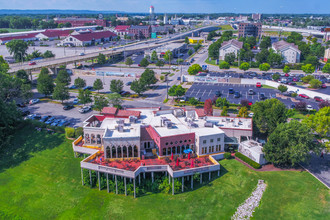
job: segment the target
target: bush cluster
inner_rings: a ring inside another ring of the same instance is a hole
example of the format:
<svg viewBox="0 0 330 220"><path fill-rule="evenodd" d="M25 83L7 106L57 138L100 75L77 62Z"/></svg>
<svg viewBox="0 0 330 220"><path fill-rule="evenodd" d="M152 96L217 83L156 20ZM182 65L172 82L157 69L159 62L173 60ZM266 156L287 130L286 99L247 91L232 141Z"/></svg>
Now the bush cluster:
<svg viewBox="0 0 330 220"><path fill-rule="evenodd" d="M260 169L261 167L261 165L254 161L242 154L238 152L234 155L243 161L247 163L251 166L256 169Z"/></svg>
<svg viewBox="0 0 330 220"><path fill-rule="evenodd" d="M81 127L79 127L76 129L70 127L66 127L65 130L66 136L69 138L78 138L78 137L83 135L83 128Z"/></svg>
<svg viewBox="0 0 330 220"><path fill-rule="evenodd" d="M224 158L226 159L230 159L231 157L231 153L227 152L224 153Z"/></svg>

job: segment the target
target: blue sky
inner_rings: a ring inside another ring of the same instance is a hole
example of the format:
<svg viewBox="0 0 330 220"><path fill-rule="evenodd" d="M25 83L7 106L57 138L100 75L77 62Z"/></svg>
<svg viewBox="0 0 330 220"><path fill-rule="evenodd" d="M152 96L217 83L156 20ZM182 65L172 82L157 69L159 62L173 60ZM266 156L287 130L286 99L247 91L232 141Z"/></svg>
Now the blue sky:
<svg viewBox="0 0 330 220"><path fill-rule="evenodd" d="M253 12L268 13L330 13L330 0L8 0L1 0L0 9L74 9L85 10L83 9L94 10L125 11L126 12L148 12L150 5L154 5L156 13L181 13L192 13L220 13L224 12L245 13L253 13Z"/></svg>

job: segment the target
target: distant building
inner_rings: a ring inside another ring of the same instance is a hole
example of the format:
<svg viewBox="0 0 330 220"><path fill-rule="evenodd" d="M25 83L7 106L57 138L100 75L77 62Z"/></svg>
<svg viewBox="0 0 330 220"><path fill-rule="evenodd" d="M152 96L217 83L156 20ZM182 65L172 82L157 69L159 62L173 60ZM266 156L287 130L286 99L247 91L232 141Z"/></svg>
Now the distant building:
<svg viewBox="0 0 330 220"><path fill-rule="evenodd" d="M253 36L257 38L260 38L262 31L262 24L260 23L240 23L239 26L238 37L248 37Z"/></svg>
<svg viewBox="0 0 330 220"><path fill-rule="evenodd" d="M36 38L38 38L38 40L52 40L61 39L66 37L70 35L71 32L73 32L73 30L47 30L45 31L40 33L36 35Z"/></svg>
<svg viewBox="0 0 330 220"><path fill-rule="evenodd" d="M117 16L116 21L126 22L130 19L127 17L118 17Z"/></svg>
<svg viewBox="0 0 330 220"><path fill-rule="evenodd" d="M29 41L34 41L38 39L36 37L37 33L29 33L31 34L27 34L11 36L0 37L0 44L4 44L11 41L12 40L16 40L14 39L18 40Z"/></svg>
<svg viewBox="0 0 330 220"><path fill-rule="evenodd" d="M168 24L168 17L166 13L164 16L163 22L165 25Z"/></svg>
<svg viewBox="0 0 330 220"><path fill-rule="evenodd" d="M150 38L151 34L151 27L149 26L131 26L128 30L129 34L132 34L135 38L139 39L144 38Z"/></svg>
<svg viewBox="0 0 330 220"><path fill-rule="evenodd" d="M201 37L189 37L188 40L189 38L189 43L192 44L201 44L205 42L205 39Z"/></svg>
<svg viewBox="0 0 330 220"><path fill-rule="evenodd" d="M106 27L108 26L108 22L107 21L103 19L87 18L86 18L68 17L66 18L54 18L54 22L58 24L62 24L69 23L73 26L72 27L86 26L87 24L90 25L96 25Z"/></svg>
<svg viewBox="0 0 330 220"><path fill-rule="evenodd" d="M281 40L272 44L272 49L273 49L279 53L280 53L283 58L284 58L283 62L286 63L298 63L300 62L300 58L301 52L298 48L298 46L293 43L289 43L285 41Z"/></svg>
<svg viewBox="0 0 330 220"><path fill-rule="evenodd" d="M161 33L159 34L167 33L173 30L173 25L166 25L162 26L156 25L151 27L151 32L154 33Z"/></svg>
<svg viewBox="0 0 330 220"><path fill-rule="evenodd" d="M159 59L163 58L165 54L167 51L171 51L174 58L178 58L183 56L182 51L187 49L187 45L184 43L170 43L170 44L155 48L154 50L150 50L148 54L148 52L145 52L145 55L149 55L150 56L152 55L152 51L156 51Z"/></svg>
<svg viewBox="0 0 330 220"><path fill-rule="evenodd" d="M119 25L115 27L115 30L114 30L117 35L121 37L125 37L124 36L129 34L129 30L130 26L128 25Z"/></svg>
<svg viewBox="0 0 330 220"><path fill-rule="evenodd" d="M247 22L248 20L248 16L243 16L241 15L235 18L235 20L239 22Z"/></svg>
<svg viewBox="0 0 330 220"><path fill-rule="evenodd" d="M238 51L243 48L243 42L238 41L234 39L231 40L223 42L220 49L219 50L219 60L224 60L226 55L230 53L234 53L237 58Z"/></svg>
<svg viewBox="0 0 330 220"><path fill-rule="evenodd" d="M80 34L71 35L66 38L62 41L61 41L60 45L65 46L63 45L74 46L87 46L94 45L98 43L102 43L111 41L113 38L117 36L115 33L108 31L101 31L97 32L93 32Z"/></svg>
<svg viewBox="0 0 330 220"><path fill-rule="evenodd" d="M330 58L330 48L329 48L325 50L324 58L324 62L327 62Z"/></svg>
<svg viewBox="0 0 330 220"><path fill-rule="evenodd" d="M252 19L256 21L260 21L262 16L260 13L255 13L257 14L252 14Z"/></svg>
<svg viewBox="0 0 330 220"><path fill-rule="evenodd" d="M330 41L330 28L324 28L323 31L325 33L324 40L325 42Z"/></svg>

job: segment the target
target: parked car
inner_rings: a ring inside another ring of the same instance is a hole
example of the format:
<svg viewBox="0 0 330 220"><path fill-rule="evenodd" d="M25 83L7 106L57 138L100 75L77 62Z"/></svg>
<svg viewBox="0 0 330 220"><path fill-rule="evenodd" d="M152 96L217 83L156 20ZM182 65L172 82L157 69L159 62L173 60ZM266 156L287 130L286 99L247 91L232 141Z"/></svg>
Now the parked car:
<svg viewBox="0 0 330 220"><path fill-rule="evenodd" d="M322 88L327 88L326 84L322 84L321 87Z"/></svg>
<svg viewBox="0 0 330 220"><path fill-rule="evenodd" d="M79 103L79 99L77 98L76 97L73 101L73 104L78 104Z"/></svg>
<svg viewBox="0 0 330 220"><path fill-rule="evenodd" d="M48 119L52 116L49 115L47 116L40 117L42 118L38 121L43 122L47 121L47 119Z"/></svg>
<svg viewBox="0 0 330 220"><path fill-rule="evenodd" d="M234 98L240 98L240 94L237 90L234 94Z"/></svg>
<svg viewBox="0 0 330 220"><path fill-rule="evenodd" d="M260 93L259 98L260 100L264 100L267 99L267 98L264 93Z"/></svg>
<svg viewBox="0 0 330 220"><path fill-rule="evenodd" d="M72 105L65 105L63 108L63 110L69 110L75 107Z"/></svg>
<svg viewBox="0 0 330 220"><path fill-rule="evenodd" d="M22 115L23 117L29 115L30 113L30 111L26 110L27 111L22 111L21 113L21 117Z"/></svg>
<svg viewBox="0 0 330 220"><path fill-rule="evenodd" d="M262 86L260 82L257 82L256 85L257 88L261 88Z"/></svg>
<svg viewBox="0 0 330 220"><path fill-rule="evenodd" d="M36 62L32 61L33 62L29 62L29 65L36 65Z"/></svg>
<svg viewBox="0 0 330 220"><path fill-rule="evenodd" d="M253 114L252 112L247 115L252 118L254 114L254 112Z"/></svg>
<svg viewBox="0 0 330 220"><path fill-rule="evenodd" d="M45 123L45 124L49 124L48 125L52 123L55 119L55 117L50 117Z"/></svg>
<svg viewBox="0 0 330 220"><path fill-rule="evenodd" d="M221 96L221 92L220 91L216 91L215 94L216 97L220 97Z"/></svg>
<svg viewBox="0 0 330 220"><path fill-rule="evenodd" d="M321 97L317 96L316 97L315 95L314 100L318 102L324 101Z"/></svg>
<svg viewBox="0 0 330 220"><path fill-rule="evenodd" d="M86 54L84 53L80 53L79 56L84 56Z"/></svg>
<svg viewBox="0 0 330 220"><path fill-rule="evenodd" d="M69 121L67 121L63 119L61 120L60 121L57 126L65 126L69 124Z"/></svg>
<svg viewBox="0 0 330 220"><path fill-rule="evenodd" d="M314 110L312 106L311 105L307 105L306 107L306 111L307 110L309 111Z"/></svg>
<svg viewBox="0 0 330 220"><path fill-rule="evenodd" d="M34 116L35 118L35 114L31 114L27 116L26 115L25 119L33 119Z"/></svg>
<svg viewBox="0 0 330 220"><path fill-rule="evenodd" d="M85 113L91 110L91 107L89 106L85 106L79 109L80 114L81 113Z"/></svg>
<svg viewBox="0 0 330 220"><path fill-rule="evenodd" d="M128 86L129 86L133 83L130 81L125 84Z"/></svg>
<svg viewBox="0 0 330 220"><path fill-rule="evenodd" d="M294 82L289 82L288 85L296 85L296 83Z"/></svg>
<svg viewBox="0 0 330 220"><path fill-rule="evenodd" d="M249 89L248 91L248 95L254 95L256 93L252 90L254 89Z"/></svg>
<svg viewBox="0 0 330 220"><path fill-rule="evenodd" d="M72 85L68 88L71 89L75 89L78 88L74 85Z"/></svg>
<svg viewBox="0 0 330 220"><path fill-rule="evenodd" d="M36 120L40 120L41 118L41 116L36 114L34 114L34 116L30 119Z"/></svg>
<svg viewBox="0 0 330 220"><path fill-rule="evenodd" d="M310 99L308 98L310 97L305 94L299 94L299 97L305 98L306 99Z"/></svg>
<svg viewBox="0 0 330 220"><path fill-rule="evenodd" d="M90 90L94 88L91 86L86 86L82 89L85 90Z"/></svg>
<svg viewBox="0 0 330 220"><path fill-rule="evenodd" d="M21 103L17 104L17 107L24 108L22 107L26 107L26 105L24 103Z"/></svg>
<svg viewBox="0 0 330 220"><path fill-rule="evenodd" d="M181 80L181 77L177 77L177 80Z"/></svg>
<svg viewBox="0 0 330 220"><path fill-rule="evenodd" d="M123 96L129 95L131 93L127 91L121 91L119 94Z"/></svg>
<svg viewBox="0 0 330 220"><path fill-rule="evenodd" d="M51 126L57 126L59 124L60 120L61 119L55 119L51 124Z"/></svg>
<svg viewBox="0 0 330 220"><path fill-rule="evenodd" d="M30 100L29 104L30 104L32 105L37 103L41 100L38 99L34 99Z"/></svg>
<svg viewBox="0 0 330 220"><path fill-rule="evenodd" d="M193 63L195 60L193 57L190 61L190 63Z"/></svg>
<svg viewBox="0 0 330 220"><path fill-rule="evenodd" d="M234 94L234 89L233 88L229 88L229 94Z"/></svg>

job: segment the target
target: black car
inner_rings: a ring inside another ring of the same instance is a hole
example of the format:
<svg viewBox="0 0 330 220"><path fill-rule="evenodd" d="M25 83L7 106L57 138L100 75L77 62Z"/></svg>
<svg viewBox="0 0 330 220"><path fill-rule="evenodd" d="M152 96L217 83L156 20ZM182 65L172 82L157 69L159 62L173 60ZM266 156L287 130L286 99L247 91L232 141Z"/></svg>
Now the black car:
<svg viewBox="0 0 330 220"><path fill-rule="evenodd" d="M21 103L17 104L17 107L24 108L22 107L26 107L26 105L24 103Z"/></svg>
<svg viewBox="0 0 330 220"><path fill-rule="evenodd" d="M233 88L229 88L229 94L234 94L234 89Z"/></svg>
<svg viewBox="0 0 330 220"><path fill-rule="evenodd" d="M29 115L30 113L30 111L26 110L27 111L22 111L21 114L23 117Z"/></svg>
<svg viewBox="0 0 330 220"><path fill-rule="evenodd" d="M221 96L221 92L220 91L216 91L215 94L216 97L220 97Z"/></svg>
<svg viewBox="0 0 330 220"><path fill-rule="evenodd" d="M130 81L125 84L128 86L130 86L132 82Z"/></svg>
<svg viewBox="0 0 330 220"><path fill-rule="evenodd" d="M65 105L63 108L63 110L69 110L75 107L72 105Z"/></svg>
<svg viewBox="0 0 330 220"><path fill-rule="evenodd" d="M90 90L94 88L91 86L86 86L82 89L85 90Z"/></svg>
<svg viewBox="0 0 330 220"><path fill-rule="evenodd" d="M262 100L268 99L267 98L264 93L260 93L259 99Z"/></svg>
<svg viewBox="0 0 330 220"><path fill-rule="evenodd" d="M51 116L49 114L48 116L44 116L38 121L42 122L46 122Z"/></svg>
<svg viewBox="0 0 330 220"><path fill-rule="evenodd" d="M240 98L240 94L237 90L234 94L234 98Z"/></svg>

